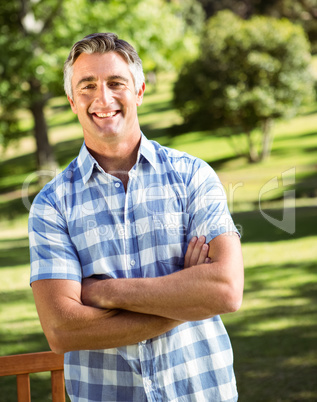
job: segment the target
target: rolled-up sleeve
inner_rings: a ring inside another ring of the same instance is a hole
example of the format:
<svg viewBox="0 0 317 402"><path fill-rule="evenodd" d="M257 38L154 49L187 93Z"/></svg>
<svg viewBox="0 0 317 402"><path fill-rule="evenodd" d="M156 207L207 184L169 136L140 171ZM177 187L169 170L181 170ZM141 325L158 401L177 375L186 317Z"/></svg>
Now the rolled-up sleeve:
<svg viewBox="0 0 317 402"><path fill-rule="evenodd" d="M75 280L80 282L82 277L82 272L76 249L69 236L66 222L61 213L54 204L54 200L44 191L39 194L35 199L32 205L29 216L29 234L30 252L31 270L30 283L43 279L66 279Z"/></svg>
<svg viewBox="0 0 317 402"><path fill-rule="evenodd" d="M187 212L190 216L188 231L187 233L188 241L194 236L198 236L205 235L207 243L214 238L221 234L229 232L234 232L239 233L234 223L228 208L226 192L214 170L206 163L197 159L195 166L195 170L187 186L188 194L188 199Z"/></svg>

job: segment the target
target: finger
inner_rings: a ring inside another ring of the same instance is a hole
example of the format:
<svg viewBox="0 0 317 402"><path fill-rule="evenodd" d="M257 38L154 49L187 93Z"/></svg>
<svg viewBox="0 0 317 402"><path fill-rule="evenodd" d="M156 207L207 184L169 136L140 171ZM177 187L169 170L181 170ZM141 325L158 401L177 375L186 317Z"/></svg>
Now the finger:
<svg viewBox="0 0 317 402"><path fill-rule="evenodd" d="M190 266L197 265L202 249L202 248L205 243L205 236L200 236L197 241L191 255L190 262ZM205 256L206 259L207 255L207 253Z"/></svg>
<svg viewBox="0 0 317 402"><path fill-rule="evenodd" d="M190 267L190 263L191 257L197 241L198 240L197 237L193 237L190 241L188 245L188 247L185 255L184 262L184 268L188 268Z"/></svg>
<svg viewBox="0 0 317 402"><path fill-rule="evenodd" d="M196 265L199 265L205 263L206 258L208 257L209 245L205 243L205 244L202 245L200 253L198 259L196 263Z"/></svg>

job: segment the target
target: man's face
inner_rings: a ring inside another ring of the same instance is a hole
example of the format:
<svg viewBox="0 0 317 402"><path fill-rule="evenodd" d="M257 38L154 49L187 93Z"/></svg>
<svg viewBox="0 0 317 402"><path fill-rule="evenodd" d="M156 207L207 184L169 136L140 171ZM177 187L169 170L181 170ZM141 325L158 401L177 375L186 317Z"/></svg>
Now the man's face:
<svg viewBox="0 0 317 402"><path fill-rule="evenodd" d="M70 103L74 113L78 115L79 121L83 128L84 137L87 147L92 149L98 151L103 144L119 143L126 140L129 141L140 137L140 129L137 114L137 106L141 106L145 86L143 85L138 94L136 94L133 79L127 63L118 53L112 52L102 54L98 53L92 54L81 54L75 62L73 66L72 88L73 92L73 100L68 97Z"/></svg>

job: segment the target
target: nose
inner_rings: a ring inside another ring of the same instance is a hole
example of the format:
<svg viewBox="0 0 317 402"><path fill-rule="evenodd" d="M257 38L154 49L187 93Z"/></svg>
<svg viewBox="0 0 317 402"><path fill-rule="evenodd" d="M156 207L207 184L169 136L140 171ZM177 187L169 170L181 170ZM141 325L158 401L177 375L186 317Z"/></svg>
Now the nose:
<svg viewBox="0 0 317 402"><path fill-rule="evenodd" d="M113 101L112 95L111 91L106 84L107 83L103 83L98 89L97 93L96 100L98 103L104 106L112 103Z"/></svg>

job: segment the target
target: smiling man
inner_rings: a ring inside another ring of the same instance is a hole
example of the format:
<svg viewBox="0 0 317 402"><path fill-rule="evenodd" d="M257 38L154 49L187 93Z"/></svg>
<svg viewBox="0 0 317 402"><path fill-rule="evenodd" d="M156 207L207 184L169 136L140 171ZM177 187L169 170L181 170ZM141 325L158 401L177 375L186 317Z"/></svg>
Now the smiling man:
<svg viewBox="0 0 317 402"><path fill-rule="evenodd" d="M38 194L30 210L29 228L31 263L31 283L38 312L44 332L53 351L65 354L65 374L67 391L72 401L124 401L128 402L157 401L237 401L237 394L230 341L219 315L237 310L241 304L243 289L243 266L239 236L231 218L223 189L214 171L204 162L187 154L163 147L145 137L140 130L137 109L142 103L145 86L141 60L133 47L112 33L89 35L74 45L65 64L64 73L65 90L73 112L77 114L83 130L84 143L77 158Z"/></svg>
<svg viewBox="0 0 317 402"><path fill-rule="evenodd" d="M137 116L137 106L141 106L145 86L144 82L136 91L132 75L127 63L119 53L112 52L87 54L83 53L79 56L73 66L73 75L72 80L73 96L68 96L72 109L77 115L82 126L86 145L90 152L106 172L112 171L123 172L124 177L120 176L125 187L128 181L127 173L135 163L140 140L140 128Z"/></svg>

